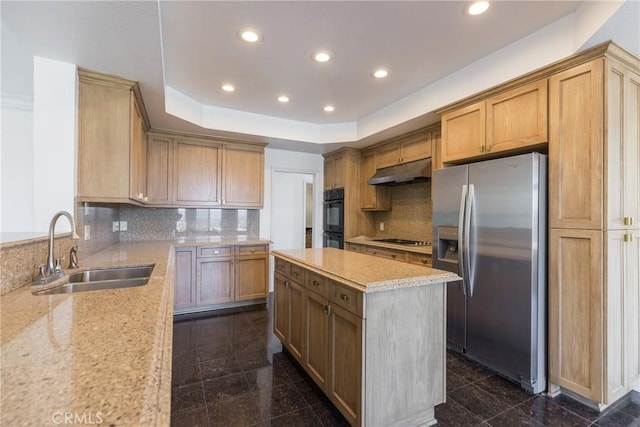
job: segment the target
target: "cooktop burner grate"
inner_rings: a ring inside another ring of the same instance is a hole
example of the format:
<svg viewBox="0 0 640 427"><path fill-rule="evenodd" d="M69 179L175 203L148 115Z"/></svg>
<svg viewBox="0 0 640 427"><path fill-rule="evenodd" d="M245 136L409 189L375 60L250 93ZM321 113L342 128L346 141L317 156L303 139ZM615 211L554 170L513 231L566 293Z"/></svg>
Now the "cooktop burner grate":
<svg viewBox="0 0 640 427"><path fill-rule="evenodd" d="M377 242L396 244L411 246L431 246L431 242L429 241L419 241L400 239L388 238L384 238L386 239L372 239Z"/></svg>

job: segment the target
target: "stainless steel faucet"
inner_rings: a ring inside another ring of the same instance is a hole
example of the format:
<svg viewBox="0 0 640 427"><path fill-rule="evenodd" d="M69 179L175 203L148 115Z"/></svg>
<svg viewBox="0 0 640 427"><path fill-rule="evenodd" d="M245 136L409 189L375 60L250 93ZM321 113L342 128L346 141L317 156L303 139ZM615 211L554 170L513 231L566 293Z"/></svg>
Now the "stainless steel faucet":
<svg viewBox="0 0 640 427"><path fill-rule="evenodd" d="M65 211L60 211L54 215L50 223L47 261L46 265L42 264L38 266L40 273L38 278L32 284L45 284L64 275L64 273L61 267L61 262L64 258L55 259L54 254L54 246L55 226L57 221L61 216L65 216L71 225L72 239L80 239L76 231L76 224L71 214Z"/></svg>

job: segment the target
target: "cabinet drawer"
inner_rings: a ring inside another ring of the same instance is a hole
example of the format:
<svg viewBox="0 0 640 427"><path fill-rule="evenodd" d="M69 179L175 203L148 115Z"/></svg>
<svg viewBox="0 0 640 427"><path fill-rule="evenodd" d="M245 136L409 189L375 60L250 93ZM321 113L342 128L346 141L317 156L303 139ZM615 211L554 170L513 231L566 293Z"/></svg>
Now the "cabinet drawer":
<svg viewBox="0 0 640 427"><path fill-rule="evenodd" d="M198 252L197 256L200 257L226 256L233 254L233 247L198 247Z"/></svg>
<svg viewBox="0 0 640 427"><path fill-rule="evenodd" d="M413 253L409 253L409 262L411 263L428 266L431 267L432 265L432 256L428 254Z"/></svg>
<svg viewBox="0 0 640 427"><path fill-rule="evenodd" d="M383 257L396 260L405 261L407 260L407 253L391 249L367 246L365 249L365 254Z"/></svg>
<svg viewBox="0 0 640 427"><path fill-rule="evenodd" d="M332 282L333 286L330 286L329 293L330 291L329 299L333 302L362 318L362 293L356 290L340 284Z"/></svg>
<svg viewBox="0 0 640 427"><path fill-rule="evenodd" d="M305 270L303 268L293 264L291 264L290 267L290 277L295 281L299 282L300 284L304 283L304 274Z"/></svg>
<svg viewBox="0 0 640 427"><path fill-rule="evenodd" d="M349 251L359 252L363 252L362 249L362 245L350 243L346 243L346 245L345 249Z"/></svg>
<svg viewBox="0 0 640 427"><path fill-rule="evenodd" d="M267 247L266 245L253 245L251 246L238 246L237 251L238 254L261 254L266 253L268 252Z"/></svg>
<svg viewBox="0 0 640 427"><path fill-rule="evenodd" d="M305 277L305 287L310 290L321 295L326 297L327 293L328 279L324 277L306 270Z"/></svg>
<svg viewBox="0 0 640 427"><path fill-rule="evenodd" d="M288 262L279 258L275 258L275 271L287 276L287 277L290 276L290 270L291 264Z"/></svg>

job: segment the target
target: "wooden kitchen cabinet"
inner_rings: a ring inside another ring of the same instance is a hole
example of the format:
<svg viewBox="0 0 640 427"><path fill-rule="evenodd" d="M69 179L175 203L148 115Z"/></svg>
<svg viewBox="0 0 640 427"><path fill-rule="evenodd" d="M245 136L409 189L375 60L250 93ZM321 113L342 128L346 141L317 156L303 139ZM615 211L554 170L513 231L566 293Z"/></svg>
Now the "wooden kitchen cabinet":
<svg viewBox="0 0 640 427"><path fill-rule="evenodd" d="M174 309L178 310L194 306L196 305L196 253L196 249L193 247L184 248L183 246L176 249L175 261L176 265L175 271L176 271L174 298Z"/></svg>
<svg viewBox="0 0 640 427"><path fill-rule="evenodd" d="M376 167L381 168L388 167L423 159L431 157L432 153L432 146L431 133L422 129L402 136L395 140L376 146L374 151Z"/></svg>
<svg viewBox="0 0 640 427"><path fill-rule="evenodd" d="M174 165L175 170L174 183L174 203L178 205L188 205L219 206L221 202L220 192L221 148L220 144L213 144L208 141L190 139L186 140L177 139L174 146Z"/></svg>
<svg viewBox="0 0 640 427"><path fill-rule="evenodd" d="M565 389L590 400L602 410L632 390L640 388L640 324L638 314L640 287L638 238L640 227L637 222L640 160L640 90L640 60L611 44L593 49L601 54L549 77L549 220L550 224L549 289L549 381L552 394Z"/></svg>
<svg viewBox="0 0 640 427"><path fill-rule="evenodd" d="M172 203L173 199L173 195L172 176L173 168L172 156L173 152L172 147L173 140L166 136L157 134L149 133L147 144L146 179L147 198L146 203L151 205L155 204L162 205L168 205Z"/></svg>
<svg viewBox="0 0 640 427"><path fill-rule="evenodd" d="M131 140L130 163L130 198L145 203L147 198L146 177L147 166L146 164L147 158L147 139L146 130L142 113L139 107L135 101L135 97L131 97L130 103L131 115Z"/></svg>
<svg viewBox="0 0 640 427"><path fill-rule="evenodd" d="M212 310L254 302L264 301L268 294L268 245L264 244L250 245L216 246L180 247L176 250L176 283L174 307L174 314Z"/></svg>
<svg viewBox="0 0 640 427"><path fill-rule="evenodd" d="M143 164L144 133L148 127L142 102L136 82L79 68L78 133L77 184L76 195L79 201L112 202L131 202L132 191L141 191L144 184L135 168Z"/></svg>
<svg viewBox="0 0 640 427"><path fill-rule="evenodd" d="M263 207L264 170L264 150L262 146L242 145L238 144L232 145L225 145L222 152L223 156L222 161L222 205L226 206L251 207Z"/></svg>
<svg viewBox="0 0 640 427"><path fill-rule="evenodd" d="M304 288L300 283L277 272L274 279L274 333L289 350L295 358L302 362L304 355L304 299L305 295Z"/></svg>
<svg viewBox="0 0 640 427"><path fill-rule="evenodd" d="M310 291L306 291L305 298L304 327L306 350L303 365L309 374L323 390L328 387L329 373L329 344L328 338L329 334L329 320L327 315L328 303L326 296Z"/></svg>
<svg viewBox="0 0 640 427"><path fill-rule="evenodd" d="M260 245L256 246L241 246L237 247L235 263L235 301L256 299L257 298L266 298L268 295L268 272L269 268L268 249L265 245Z"/></svg>
<svg viewBox="0 0 640 427"><path fill-rule="evenodd" d="M442 127L441 162L455 162L501 152L515 151L525 148L545 144L548 140L547 108L547 79L542 79L527 84L442 115Z"/></svg>
<svg viewBox="0 0 640 427"><path fill-rule="evenodd" d="M345 161L343 152L339 152L325 157L324 166L324 188L325 190L337 188L343 188L345 185Z"/></svg>
<svg viewBox="0 0 640 427"><path fill-rule="evenodd" d="M360 171L360 196L361 198L360 209L370 211L387 211L391 209L391 187L370 185L366 182L375 174L377 169L376 156L374 152L367 152L361 156Z"/></svg>

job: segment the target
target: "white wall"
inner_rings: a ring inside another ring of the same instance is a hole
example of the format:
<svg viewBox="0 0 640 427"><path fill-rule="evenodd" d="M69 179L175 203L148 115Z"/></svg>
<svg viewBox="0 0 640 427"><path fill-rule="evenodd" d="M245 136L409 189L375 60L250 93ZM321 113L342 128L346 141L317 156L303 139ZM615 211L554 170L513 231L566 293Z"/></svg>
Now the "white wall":
<svg viewBox="0 0 640 427"><path fill-rule="evenodd" d="M33 231L47 231L51 218L57 211L65 210L73 214L74 206L75 176L76 118L76 65L39 57L34 57L34 91L33 124L34 155L33 159L34 171L34 181L33 204L34 210ZM56 232L70 231L70 227L66 220L62 220L56 228Z"/></svg>
<svg viewBox="0 0 640 427"><path fill-rule="evenodd" d="M33 222L33 113L33 57L29 50L3 22L1 28L1 78L0 97L1 105L0 128L0 232L24 232L31 231Z"/></svg>

